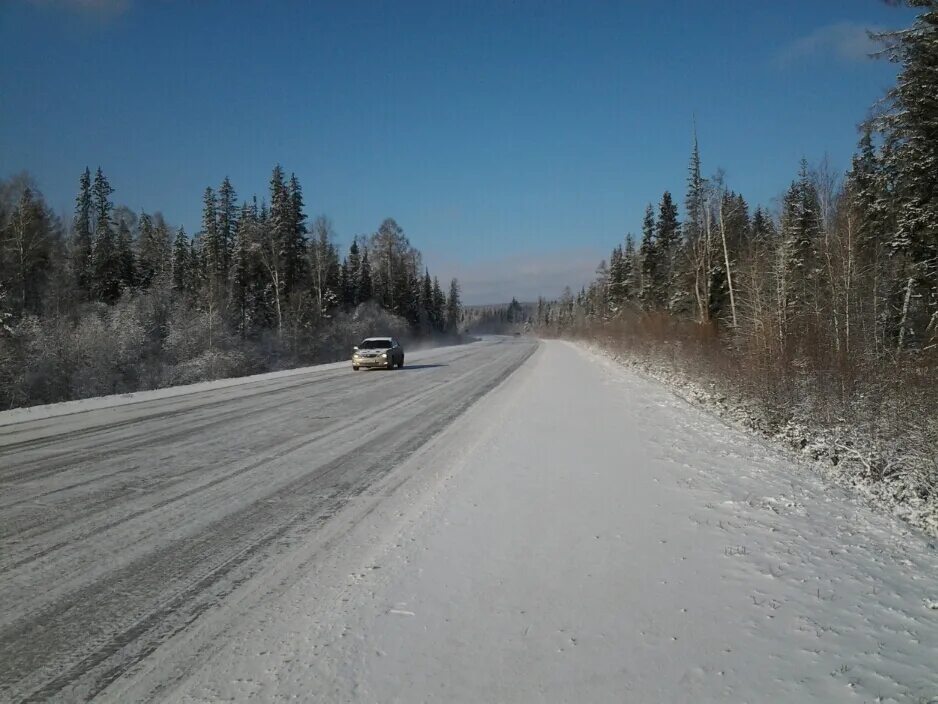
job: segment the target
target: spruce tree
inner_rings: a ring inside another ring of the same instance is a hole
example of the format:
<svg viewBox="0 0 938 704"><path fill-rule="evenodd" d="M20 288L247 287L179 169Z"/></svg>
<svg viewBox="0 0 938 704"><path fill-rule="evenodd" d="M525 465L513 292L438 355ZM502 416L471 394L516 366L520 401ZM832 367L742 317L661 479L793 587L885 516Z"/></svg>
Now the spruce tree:
<svg viewBox="0 0 938 704"><path fill-rule="evenodd" d="M118 224L117 243L121 289L131 289L135 287L137 282L136 260L134 255L133 246L133 238L129 225L125 219L121 219Z"/></svg>
<svg viewBox="0 0 938 704"><path fill-rule="evenodd" d="M661 307L670 311L677 307L678 259L680 244L680 228L677 216L677 208L672 199L670 192L665 191L660 202L658 219L656 223L656 247L658 258L658 270L655 284L656 290L655 297Z"/></svg>
<svg viewBox="0 0 938 704"><path fill-rule="evenodd" d="M358 286L356 298L359 303L367 302L372 300L374 296L373 283L367 248L362 253L361 265L358 277Z"/></svg>
<svg viewBox="0 0 938 704"><path fill-rule="evenodd" d="M206 187L203 194L202 230L198 238L201 246L201 250L204 261L205 276L213 294L216 295L218 290L224 283L226 277L225 264L226 258L225 245L219 229L216 195L211 187Z"/></svg>
<svg viewBox="0 0 938 704"><path fill-rule="evenodd" d="M221 279L227 278L231 264L232 251L235 245L237 226L237 220L238 210L236 193L227 175L218 190L217 207L217 224L219 243L222 253Z"/></svg>
<svg viewBox="0 0 938 704"><path fill-rule="evenodd" d="M938 4L932 0L912 0L907 4L923 9L909 30L876 35L887 44L885 55L901 66L895 87L887 95L887 108L874 124L882 131L884 143L882 151L883 170L892 176L892 196L895 215L895 232L889 244L890 249L903 261L908 262L897 283L903 291L899 316L897 348L901 349L909 339L938 340L938 69Z"/></svg>
<svg viewBox="0 0 938 704"><path fill-rule="evenodd" d="M73 223L73 236L71 250L71 267L75 282L82 296L87 299L92 295L93 262L92 257L93 249L91 177L90 170L86 167L81 176Z"/></svg>
<svg viewBox="0 0 938 704"><path fill-rule="evenodd" d="M111 216L113 205L109 197L114 191L99 166L92 187L92 209L94 234L92 262L93 266L93 291L96 299L108 303L113 303L120 296L122 280L120 250Z"/></svg>
<svg viewBox="0 0 938 704"><path fill-rule="evenodd" d="M173 289L182 294L188 294L191 290L191 248L189 240L185 233L184 228L180 227L177 232L173 245L172 262L172 271Z"/></svg>
<svg viewBox="0 0 938 704"><path fill-rule="evenodd" d="M458 333L461 314L460 288L457 279L453 278L450 285L449 294L446 300L446 328L449 333Z"/></svg>
<svg viewBox="0 0 938 704"><path fill-rule="evenodd" d="M305 258L307 243L307 229L302 188L295 174L291 174L288 189L289 206L288 228L285 234L284 248L285 258L285 279L287 292L292 292L300 286L306 275ZM337 289L338 275L338 256L335 252L335 284Z"/></svg>
<svg viewBox="0 0 938 704"><path fill-rule="evenodd" d="M635 266L636 255L633 235L630 233L626 235L625 248L622 255L623 279L623 287L624 301L634 301L638 289L637 274L638 267Z"/></svg>
<svg viewBox="0 0 938 704"><path fill-rule="evenodd" d="M346 276L345 289L346 305L351 308L355 308L361 301L360 297L361 279L361 265L362 259L357 237L354 237L346 261Z"/></svg>
<svg viewBox="0 0 938 704"><path fill-rule="evenodd" d="M445 332L446 324L446 297L441 288L438 278L434 277L433 281L432 296L432 307L434 319L437 320L438 332Z"/></svg>
<svg viewBox="0 0 938 704"><path fill-rule="evenodd" d="M641 263L641 286L639 298L643 309L647 311L658 309L661 303L659 297L660 288L659 283L660 272L659 255L655 240L655 230L654 211L652 205L648 204L646 208L642 229L642 241L639 252Z"/></svg>

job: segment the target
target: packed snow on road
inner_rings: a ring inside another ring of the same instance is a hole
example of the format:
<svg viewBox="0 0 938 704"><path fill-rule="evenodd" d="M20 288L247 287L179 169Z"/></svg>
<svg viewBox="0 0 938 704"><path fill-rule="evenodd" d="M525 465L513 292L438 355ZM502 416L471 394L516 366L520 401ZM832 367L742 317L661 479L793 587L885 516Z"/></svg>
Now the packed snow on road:
<svg viewBox="0 0 938 704"><path fill-rule="evenodd" d="M659 384L567 342L548 341L501 385L337 515L320 534L303 541L104 691L104 700L245 701L617 701L930 702L938 696L938 557L933 543L825 483L809 469L680 400Z"/></svg>

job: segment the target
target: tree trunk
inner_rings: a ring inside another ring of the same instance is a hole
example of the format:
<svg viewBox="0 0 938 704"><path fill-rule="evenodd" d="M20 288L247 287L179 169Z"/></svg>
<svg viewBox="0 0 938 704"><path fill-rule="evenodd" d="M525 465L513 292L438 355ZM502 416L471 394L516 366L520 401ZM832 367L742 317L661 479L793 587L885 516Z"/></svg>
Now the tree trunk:
<svg viewBox="0 0 938 704"><path fill-rule="evenodd" d="M726 237L726 230L723 203L722 197L719 208L719 214L722 243L730 301L732 321L732 325L735 333L737 327L737 318L735 302L735 298L730 259Z"/></svg>

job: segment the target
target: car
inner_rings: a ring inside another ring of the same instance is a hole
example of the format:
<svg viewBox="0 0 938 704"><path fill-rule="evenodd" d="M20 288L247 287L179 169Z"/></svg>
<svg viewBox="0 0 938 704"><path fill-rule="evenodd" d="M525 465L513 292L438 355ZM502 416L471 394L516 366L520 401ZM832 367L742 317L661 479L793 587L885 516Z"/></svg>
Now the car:
<svg viewBox="0 0 938 704"><path fill-rule="evenodd" d="M371 337L365 339L357 346L353 348L352 361L352 368L356 371L363 367L393 369L395 365L400 369L404 366L404 349L394 337Z"/></svg>

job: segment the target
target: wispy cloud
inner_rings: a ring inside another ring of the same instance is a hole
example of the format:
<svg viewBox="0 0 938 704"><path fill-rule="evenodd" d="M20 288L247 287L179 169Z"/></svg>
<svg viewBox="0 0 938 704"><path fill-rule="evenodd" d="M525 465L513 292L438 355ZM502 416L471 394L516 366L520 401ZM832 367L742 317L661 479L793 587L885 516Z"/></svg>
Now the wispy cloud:
<svg viewBox="0 0 938 704"><path fill-rule="evenodd" d="M435 267L447 281L451 277L459 278L464 302L471 304L489 304L509 302L513 297L521 301L534 301L540 296L551 298L559 297L566 285L575 291L590 282L594 277L597 266L602 256L591 250L584 249L533 255L517 256L460 264L442 262Z"/></svg>
<svg viewBox="0 0 938 704"><path fill-rule="evenodd" d="M848 21L844 21L821 27L806 35L795 40L781 49L775 57L775 62L780 68L813 59L834 58L843 62L855 62L868 60L871 54L881 47L868 36L870 31L881 31L882 28Z"/></svg>
<svg viewBox="0 0 938 704"><path fill-rule="evenodd" d="M91 19L106 20L115 18L125 13L130 8L131 0L27 0L31 4L37 7L67 12Z"/></svg>

